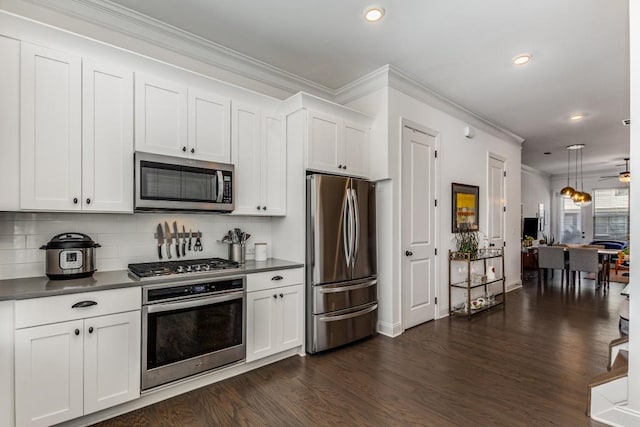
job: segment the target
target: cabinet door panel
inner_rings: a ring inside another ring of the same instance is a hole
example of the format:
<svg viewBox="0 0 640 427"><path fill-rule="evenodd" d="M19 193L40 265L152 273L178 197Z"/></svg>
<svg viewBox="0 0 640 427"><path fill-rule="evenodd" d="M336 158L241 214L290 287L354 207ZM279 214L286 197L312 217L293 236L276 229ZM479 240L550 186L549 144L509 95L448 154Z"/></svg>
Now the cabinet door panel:
<svg viewBox="0 0 640 427"><path fill-rule="evenodd" d="M369 170L369 161L368 130L346 122L343 129L343 138L345 156L344 161L346 168L345 173L356 176L367 177Z"/></svg>
<svg viewBox="0 0 640 427"><path fill-rule="evenodd" d="M0 145L2 149L2 156L0 156L0 182L13 184L4 186L0 200L0 211L18 211L20 206L20 162L20 41L0 36L0 58L2 58L2 66L0 66Z"/></svg>
<svg viewBox="0 0 640 427"><path fill-rule="evenodd" d="M158 80L152 77L139 74L136 74L135 83L135 118L136 150L171 155L186 155L187 139L187 89L174 83Z"/></svg>
<svg viewBox="0 0 640 427"><path fill-rule="evenodd" d="M84 324L85 332L84 365L84 389L85 393L84 412L86 414L110 407L139 397L140 391L140 311L130 312L86 319Z"/></svg>
<svg viewBox="0 0 640 427"><path fill-rule="evenodd" d="M260 156L255 154L260 152L260 124L261 120L259 111L254 109L241 106L233 106L233 123L232 136L233 140L232 153L233 163L235 167L233 196L235 205L234 214L259 214L262 210L260 203L260 171L261 161Z"/></svg>
<svg viewBox="0 0 640 427"><path fill-rule="evenodd" d="M81 60L77 57L26 43L22 43L21 60L21 153L20 157L21 169L20 177L21 195L20 205L21 209L66 210L79 210L81 194Z"/></svg>
<svg viewBox="0 0 640 427"><path fill-rule="evenodd" d="M265 116L263 126L262 157L261 200L261 205L267 209L262 211L268 215L286 215L286 176L287 178L286 139L284 138L283 119L279 117Z"/></svg>
<svg viewBox="0 0 640 427"><path fill-rule="evenodd" d="M115 212L133 212L133 73L116 67L95 64L85 61L83 65L83 194L82 198L83 210Z"/></svg>
<svg viewBox="0 0 640 427"><path fill-rule="evenodd" d="M247 294L247 348L246 361L249 362L268 356L277 352L276 331L274 326L276 322L277 294L277 289L252 292Z"/></svg>
<svg viewBox="0 0 640 427"><path fill-rule="evenodd" d="M231 147L230 130L231 126L230 99L203 92L189 89L189 152L193 149L192 155L198 159L224 163L231 163Z"/></svg>
<svg viewBox="0 0 640 427"><path fill-rule="evenodd" d="M278 351L286 350L301 345L303 341L304 322L303 319L303 285L297 285L295 286L281 288L278 293L279 299L279 308L281 315L279 325L280 330L277 335L279 339Z"/></svg>
<svg viewBox="0 0 640 427"><path fill-rule="evenodd" d="M16 424L20 426L48 426L81 416L83 412L83 322L79 320L17 330L15 334L15 386L16 408ZM78 335L74 334L76 330L80 331Z"/></svg>
<svg viewBox="0 0 640 427"><path fill-rule="evenodd" d="M341 147L340 122L337 118L309 110L308 117L308 136L309 140L307 146L307 168L314 170L342 173L342 169L338 168L343 155L340 151Z"/></svg>

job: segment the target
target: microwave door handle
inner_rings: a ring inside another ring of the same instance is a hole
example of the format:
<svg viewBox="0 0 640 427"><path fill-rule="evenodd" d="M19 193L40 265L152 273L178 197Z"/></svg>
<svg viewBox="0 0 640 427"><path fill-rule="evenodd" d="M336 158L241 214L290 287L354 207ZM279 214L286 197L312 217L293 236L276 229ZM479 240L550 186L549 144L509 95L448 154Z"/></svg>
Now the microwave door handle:
<svg viewBox="0 0 640 427"><path fill-rule="evenodd" d="M350 217L350 209L351 201L349 195L349 191L347 188L343 202L343 240L345 259L348 268L350 264L351 256L351 242L350 235L351 229L348 230L349 224L351 220Z"/></svg>
<svg viewBox="0 0 640 427"><path fill-rule="evenodd" d="M352 261L354 265L358 255L359 246L360 228L360 221L358 203L357 194L355 189L352 189L351 192L353 212L353 216L355 224L353 232L354 237Z"/></svg>
<svg viewBox="0 0 640 427"><path fill-rule="evenodd" d="M223 175L222 171L216 171L217 179L217 197L216 201L217 203L221 203L223 199L224 186L223 181Z"/></svg>

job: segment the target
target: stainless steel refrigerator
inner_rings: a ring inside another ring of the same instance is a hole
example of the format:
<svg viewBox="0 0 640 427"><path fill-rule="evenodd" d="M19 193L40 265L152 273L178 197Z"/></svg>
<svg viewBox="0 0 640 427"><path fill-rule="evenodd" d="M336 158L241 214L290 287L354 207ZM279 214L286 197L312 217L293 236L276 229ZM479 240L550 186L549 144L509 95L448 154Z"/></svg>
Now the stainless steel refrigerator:
<svg viewBox="0 0 640 427"><path fill-rule="evenodd" d="M307 295L306 350L311 354L349 343L374 334L377 322L377 264L375 194L375 184L365 180L327 175L316 174L307 176L307 240L306 257Z"/></svg>

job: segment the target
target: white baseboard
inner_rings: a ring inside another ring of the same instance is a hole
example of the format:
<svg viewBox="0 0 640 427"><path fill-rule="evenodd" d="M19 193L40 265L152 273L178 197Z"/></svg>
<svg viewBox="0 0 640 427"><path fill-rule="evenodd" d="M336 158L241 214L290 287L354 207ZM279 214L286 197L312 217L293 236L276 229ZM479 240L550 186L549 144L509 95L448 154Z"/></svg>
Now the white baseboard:
<svg viewBox="0 0 640 427"><path fill-rule="evenodd" d="M591 416L592 419L611 426L622 427L640 426L640 412L627 408L625 403L621 403L604 412Z"/></svg>
<svg viewBox="0 0 640 427"><path fill-rule="evenodd" d="M402 331L402 326L399 322L394 324L386 322L379 321L378 323L377 330L380 334L391 337L396 337L402 334L403 330Z"/></svg>

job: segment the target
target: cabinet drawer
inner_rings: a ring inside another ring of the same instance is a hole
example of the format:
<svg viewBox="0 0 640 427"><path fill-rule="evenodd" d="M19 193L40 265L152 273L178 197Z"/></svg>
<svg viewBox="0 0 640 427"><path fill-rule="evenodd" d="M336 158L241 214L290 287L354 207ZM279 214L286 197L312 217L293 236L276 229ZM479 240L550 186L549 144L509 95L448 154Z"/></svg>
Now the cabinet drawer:
<svg viewBox="0 0 640 427"><path fill-rule="evenodd" d="M278 270L251 274L247 275L247 292L249 292L293 285L304 283L304 268L298 268L296 269Z"/></svg>
<svg viewBox="0 0 640 427"><path fill-rule="evenodd" d="M141 288L137 286L129 288L79 293L49 297L36 298L16 301L15 306L15 329L92 317L141 309ZM82 303L87 303L83 308Z"/></svg>

